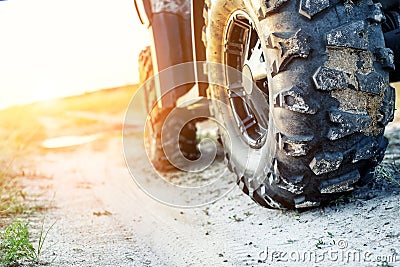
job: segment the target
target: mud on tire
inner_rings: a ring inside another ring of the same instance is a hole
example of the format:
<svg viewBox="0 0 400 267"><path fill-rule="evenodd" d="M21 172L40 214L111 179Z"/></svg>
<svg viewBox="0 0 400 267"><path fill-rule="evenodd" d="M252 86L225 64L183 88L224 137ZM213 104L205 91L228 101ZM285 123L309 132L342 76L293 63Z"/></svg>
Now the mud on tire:
<svg viewBox="0 0 400 267"><path fill-rule="evenodd" d="M259 90L264 94L269 107L265 107L268 123L264 141L257 147L249 145L235 121L235 111L232 107L232 97L239 97L233 93L232 85L227 78L227 90L212 85L210 89L211 96L229 107L227 111L216 100L212 108L219 121L223 122L227 132L221 136L225 144L232 142L232 146L224 146L229 167L237 174L238 183L244 192L261 205L271 208L308 208L328 202L353 189L354 185L372 179L375 166L383 159L387 141L383 134L385 126L393 119L395 91L389 85L388 71L394 68L392 51L385 47L381 26L385 18L380 5L369 1L309 0L269 0L251 1L241 0L223 1L207 1L205 9L207 60L228 65L242 71L243 65L232 66L232 55L237 55L237 62L243 62L245 43L227 39L231 22L243 25L250 24L257 33L263 54L260 58L268 71L266 81L262 83L255 80ZM210 83L220 78L221 73L209 70ZM251 164L256 159L259 165ZM245 15L235 16L238 12ZM237 36L246 35L245 31Z"/></svg>

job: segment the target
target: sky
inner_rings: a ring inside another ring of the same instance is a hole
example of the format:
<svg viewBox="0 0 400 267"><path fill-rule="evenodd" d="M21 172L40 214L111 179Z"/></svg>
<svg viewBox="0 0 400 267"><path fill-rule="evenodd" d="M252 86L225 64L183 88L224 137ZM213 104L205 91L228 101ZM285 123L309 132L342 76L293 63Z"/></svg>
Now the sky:
<svg viewBox="0 0 400 267"><path fill-rule="evenodd" d="M138 21L133 0L9 0L0 2L0 108L12 105L83 93L89 91L137 83L139 78L137 59L139 53L150 41L148 30Z"/></svg>

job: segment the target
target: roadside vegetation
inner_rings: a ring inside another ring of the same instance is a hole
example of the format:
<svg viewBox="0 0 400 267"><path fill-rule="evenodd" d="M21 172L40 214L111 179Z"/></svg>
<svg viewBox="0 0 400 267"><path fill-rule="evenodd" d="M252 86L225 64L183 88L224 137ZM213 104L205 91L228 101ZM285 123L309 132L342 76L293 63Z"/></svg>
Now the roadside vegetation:
<svg viewBox="0 0 400 267"><path fill-rule="evenodd" d="M14 107L5 111L1 111L0 118L0 186L0 266L17 266L20 264L28 262L31 264L38 262L40 254L34 248L29 239L28 223L30 214L34 211L35 207L30 206L26 199L26 194L20 183L19 178L25 175L25 171L20 168L20 161L25 155L31 151L31 146L36 142L45 136L44 130L33 113L23 109Z"/></svg>
<svg viewBox="0 0 400 267"><path fill-rule="evenodd" d="M94 92L89 92L81 95L40 102L21 106L15 106L4 110L0 110L0 137L9 135L12 140L6 141L19 145L26 146L46 137L46 133L43 126L43 123L58 125L62 132L52 132L53 135L77 134L71 131L76 131L79 125L80 134L89 134L104 127L95 116L83 116L87 113L95 114L99 116L106 115L124 114L132 97L137 89L135 85L102 90Z"/></svg>
<svg viewBox="0 0 400 267"><path fill-rule="evenodd" d="M118 114L124 114L133 94L137 88L136 86L125 86L125 87L102 90L81 95L48 101L19 106L14 106L0 111L0 266L36 265L43 264L40 260L47 234L51 230L55 223L45 226L44 217L34 236L30 234L30 225L33 217L37 218L45 215L49 207L39 206L31 202L31 192L27 192L20 181L26 177L35 178L36 170L31 170L24 167L30 156L41 152L40 144L43 140L61 135L76 134L89 134L107 126L96 118L88 118L73 114L76 112L86 112L97 115ZM57 124L57 129L62 129L62 132L50 131L44 126L48 125ZM80 129L80 133L75 133L76 129Z"/></svg>

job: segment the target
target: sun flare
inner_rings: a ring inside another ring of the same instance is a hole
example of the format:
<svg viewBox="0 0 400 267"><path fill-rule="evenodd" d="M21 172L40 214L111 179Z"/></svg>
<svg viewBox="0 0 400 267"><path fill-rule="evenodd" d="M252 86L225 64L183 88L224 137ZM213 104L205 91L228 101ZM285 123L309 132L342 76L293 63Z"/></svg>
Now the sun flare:
<svg viewBox="0 0 400 267"><path fill-rule="evenodd" d="M0 108L12 105L42 100L47 100L68 95L80 94L89 91L135 83L139 80L137 70L137 58L140 51L149 41L149 34L137 17L133 2L129 0L114 1L98 0L87 0L83 1L75 0L39 0L35 1L25 0L18 1L0 1L0 32L2 39L0 54L0 71L2 75L0 82Z"/></svg>

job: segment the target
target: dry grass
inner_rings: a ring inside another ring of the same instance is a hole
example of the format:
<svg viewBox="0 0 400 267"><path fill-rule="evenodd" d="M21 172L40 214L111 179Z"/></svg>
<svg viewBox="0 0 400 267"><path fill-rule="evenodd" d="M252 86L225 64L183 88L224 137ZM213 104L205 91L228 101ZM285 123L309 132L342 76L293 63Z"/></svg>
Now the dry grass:
<svg viewBox="0 0 400 267"><path fill-rule="evenodd" d="M118 114L125 111L134 93L137 89L137 85L131 85L122 87L107 89L86 93L81 95L68 97L59 99L36 104L34 105L36 110L49 116L64 115L66 111L79 111L94 112L100 114Z"/></svg>
<svg viewBox="0 0 400 267"><path fill-rule="evenodd" d="M137 87L133 85L117 88L107 89L76 96L19 106L11 107L0 111L0 229L2 224L1 218L6 218L13 215L25 212L27 207L23 204L25 196L21 188L18 184L18 177L21 176L22 171L18 165L30 156L39 153L38 145L47 138L59 135L78 134L86 134L91 131L94 132L104 129L104 124L95 119L68 115L72 112L89 112L94 114L115 115L124 113ZM53 125L55 129L51 129Z"/></svg>
<svg viewBox="0 0 400 267"><path fill-rule="evenodd" d="M8 150L12 149L13 151L18 150L18 151L25 150L28 145L35 141L39 140L45 136L44 128L39 122L35 113L31 109L23 107L15 107L9 109L5 111L0 112L0 151L2 151L2 154Z"/></svg>
<svg viewBox="0 0 400 267"><path fill-rule="evenodd" d="M0 145L0 151L5 151L2 146L11 147L15 150L24 151L38 142L44 140L48 135L41 121L44 118L51 118L59 129L65 130L68 135L68 128L81 129L83 133L87 132L84 128L88 126L92 127L99 122L95 119L76 116L70 116L74 112L88 112L100 115L105 114L109 115L124 114L125 110L138 86L132 85L116 88L106 89L77 96L68 97L54 100L41 102L20 106L15 106L4 110L0 110Z"/></svg>

